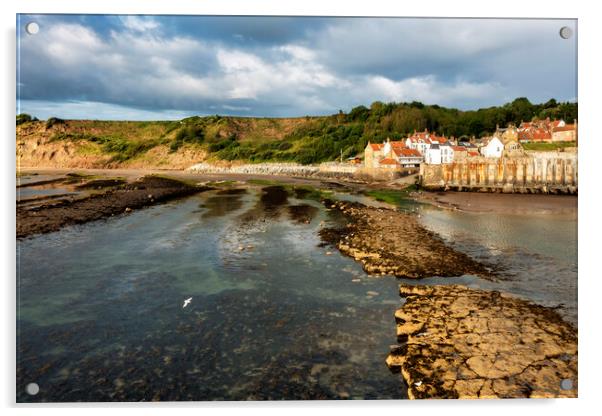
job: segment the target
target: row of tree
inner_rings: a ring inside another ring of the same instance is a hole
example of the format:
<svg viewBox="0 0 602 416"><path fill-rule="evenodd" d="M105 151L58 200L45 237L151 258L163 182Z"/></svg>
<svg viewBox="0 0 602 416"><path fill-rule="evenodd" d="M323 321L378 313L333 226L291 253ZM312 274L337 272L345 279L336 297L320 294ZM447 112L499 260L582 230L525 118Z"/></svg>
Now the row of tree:
<svg viewBox="0 0 602 416"><path fill-rule="evenodd" d="M339 120L343 119L348 122L360 121L366 125L367 131L378 132L408 134L416 130L420 131L425 129L449 136L473 136L480 137L490 134L495 130L497 125L505 126L511 123L518 124L523 121L531 121L537 118L563 119L570 123L577 118L578 104L574 102L566 102L560 103L553 99L541 104L533 104L526 98L522 97L504 105L468 111L462 111L452 108L448 108L435 105L425 105L419 102L405 103L389 103L375 102L368 108L361 106L353 108L348 114L339 113Z"/></svg>

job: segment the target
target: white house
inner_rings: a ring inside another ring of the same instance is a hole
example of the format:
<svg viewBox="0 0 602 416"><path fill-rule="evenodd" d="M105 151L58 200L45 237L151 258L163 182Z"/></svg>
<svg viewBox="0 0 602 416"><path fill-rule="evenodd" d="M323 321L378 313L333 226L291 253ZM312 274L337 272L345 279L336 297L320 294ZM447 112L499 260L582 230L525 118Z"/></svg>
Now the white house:
<svg viewBox="0 0 602 416"><path fill-rule="evenodd" d="M504 146L498 137L494 136L489 138L480 149L481 154L485 157L494 158L501 158Z"/></svg>
<svg viewBox="0 0 602 416"><path fill-rule="evenodd" d="M431 144L426 150L424 154L425 159L425 163L430 164L441 164L442 162L441 152L440 145L438 144Z"/></svg>
<svg viewBox="0 0 602 416"><path fill-rule="evenodd" d="M454 158L454 153L452 147L449 142L445 142L447 143L438 144L441 152L441 163L452 163Z"/></svg>
<svg viewBox="0 0 602 416"><path fill-rule="evenodd" d="M405 142L406 147L411 149L415 149L424 155L431 144L441 144L447 142L447 138L438 136L434 133L429 133L427 129L423 132L414 132L414 134L408 137Z"/></svg>

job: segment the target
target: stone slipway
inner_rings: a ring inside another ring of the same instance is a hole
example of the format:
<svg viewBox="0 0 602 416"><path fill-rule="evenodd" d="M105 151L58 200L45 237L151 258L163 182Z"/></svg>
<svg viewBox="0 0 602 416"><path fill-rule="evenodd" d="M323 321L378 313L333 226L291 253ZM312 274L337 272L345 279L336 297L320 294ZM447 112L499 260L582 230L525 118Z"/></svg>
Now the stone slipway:
<svg viewBox="0 0 602 416"><path fill-rule="evenodd" d="M419 286L401 285L400 294L407 299L404 306L396 311L397 331L399 346L394 348L386 360L389 367L400 371L408 386L408 394L411 399L432 398L521 398L577 397L577 331L553 310L502 293L471 289L460 285L440 286ZM563 380L565 389L560 387Z"/></svg>

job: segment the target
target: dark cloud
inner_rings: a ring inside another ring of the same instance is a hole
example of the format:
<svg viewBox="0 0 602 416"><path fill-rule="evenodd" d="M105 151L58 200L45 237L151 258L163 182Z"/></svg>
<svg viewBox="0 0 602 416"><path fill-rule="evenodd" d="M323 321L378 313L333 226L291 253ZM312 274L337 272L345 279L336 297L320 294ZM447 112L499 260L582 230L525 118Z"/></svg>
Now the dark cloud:
<svg viewBox="0 0 602 416"><path fill-rule="evenodd" d="M255 17L51 15L21 16L18 31L20 41L19 95L23 108L43 118L46 111L82 112L81 117L94 117L94 102L104 115L124 114L123 118L189 114L233 114L267 116L295 116L330 113L375 101L419 101L463 108L473 108L501 104L518 96L526 96L537 102L553 97L564 100L576 98L576 40L561 40L557 32L561 25L576 26L573 21L543 20ZM35 36L25 35L22 26L30 20L38 21L42 30Z"/></svg>

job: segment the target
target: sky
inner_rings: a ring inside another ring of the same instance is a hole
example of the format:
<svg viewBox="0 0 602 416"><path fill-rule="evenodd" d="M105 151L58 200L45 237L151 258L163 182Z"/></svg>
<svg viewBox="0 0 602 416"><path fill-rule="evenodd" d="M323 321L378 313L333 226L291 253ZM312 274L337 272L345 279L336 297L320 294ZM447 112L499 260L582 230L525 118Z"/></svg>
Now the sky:
<svg viewBox="0 0 602 416"><path fill-rule="evenodd" d="M17 113L24 112L40 118L139 120L171 119L210 114L268 117L290 117L331 114L374 102L404 102L417 101L468 110L504 104L518 97L526 97L536 104L552 98L562 101L577 101L576 36L565 40L559 36L560 27L567 26L577 33L576 20L283 17L66 15L18 15L17 23ZM40 29L36 35L29 35L24 28L28 22L37 22Z"/></svg>

